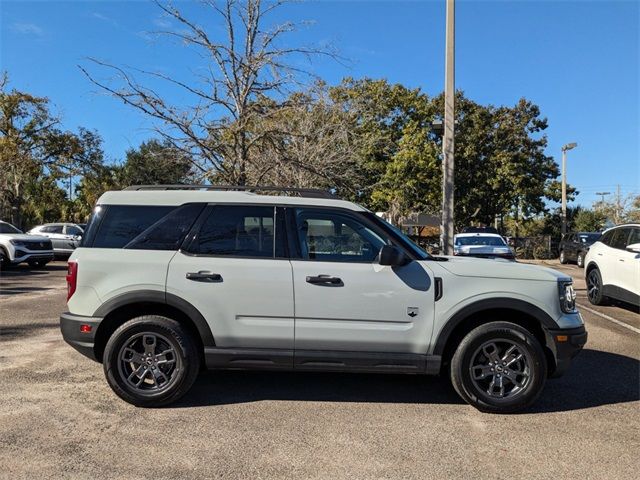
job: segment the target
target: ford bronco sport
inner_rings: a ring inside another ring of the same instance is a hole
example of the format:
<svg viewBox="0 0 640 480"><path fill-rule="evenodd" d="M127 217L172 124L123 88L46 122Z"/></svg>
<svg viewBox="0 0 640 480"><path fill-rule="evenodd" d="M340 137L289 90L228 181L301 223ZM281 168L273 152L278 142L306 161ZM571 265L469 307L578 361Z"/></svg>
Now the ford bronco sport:
<svg viewBox="0 0 640 480"><path fill-rule="evenodd" d="M101 195L79 248L70 257L68 271L68 312L61 315L61 330L66 341L87 356L102 363L109 386L124 400L140 407L161 406L176 401L190 389L202 365L212 369L264 369L305 371L374 372L448 375L460 397L484 412L511 412L530 406L540 394L548 376L561 375L586 342L587 336L581 316L576 310L571 278L555 270L496 259L430 256L392 226L360 206L318 191L290 189L197 186L138 186Z"/></svg>

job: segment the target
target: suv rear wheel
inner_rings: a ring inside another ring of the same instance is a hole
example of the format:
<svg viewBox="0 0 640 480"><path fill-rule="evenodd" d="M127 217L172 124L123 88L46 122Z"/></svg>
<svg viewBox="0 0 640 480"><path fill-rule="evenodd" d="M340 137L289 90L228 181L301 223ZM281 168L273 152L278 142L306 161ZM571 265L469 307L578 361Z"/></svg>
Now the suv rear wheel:
<svg viewBox="0 0 640 480"><path fill-rule="evenodd" d="M584 254L583 252L579 252L577 256L577 258L576 262L578 267L580 268L584 268Z"/></svg>
<svg viewBox="0 0 640 480"><path fill-rule="evenodd" d="M118 328L108 340L104 353L103 364L107 381L115 393L127 402L140 407L155 407L169 404L177 400L185 394L193 384L199 371L199 357L193 340L178 322L164 317L151 315L136 318L128 321Z"/></svg>
<svg viewBox="0 0 640 480"><path fill-rule="evenodd" d="M507 322L493 322L479 326L466 335L459 345L452 359L451 366L451 380L456 391L467 402L484 412L499 413L509 413L526 408L532 404L540 394L545 384L547 368L545 355L539 342L529 331L515 324Z"/></svg>

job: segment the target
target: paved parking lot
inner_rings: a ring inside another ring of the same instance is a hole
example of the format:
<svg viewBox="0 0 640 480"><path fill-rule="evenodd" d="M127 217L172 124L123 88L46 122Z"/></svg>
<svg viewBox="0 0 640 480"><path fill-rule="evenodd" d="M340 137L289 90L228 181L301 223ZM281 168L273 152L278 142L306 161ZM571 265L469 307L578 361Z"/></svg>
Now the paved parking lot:
<svg viewBox="0 0 640 480"><path fill-rule="evenodd" d="M575 278L588 330L590 341L565 377L550 381L534 409L519 415L487 415L463 404L443 379L411 376L381 375L214 372L201 375L192 392L179 404L165 409L138 409L118 400L105 383L101 366L83 357L62 341L58 328L58 314L65 309L65 264L58 261L39 271L22 267L0 273L0 478L320 478L636 478L640 465L640 315L630 308L618 306L591 308L586 299L577 266L560 267Z"/></svg>

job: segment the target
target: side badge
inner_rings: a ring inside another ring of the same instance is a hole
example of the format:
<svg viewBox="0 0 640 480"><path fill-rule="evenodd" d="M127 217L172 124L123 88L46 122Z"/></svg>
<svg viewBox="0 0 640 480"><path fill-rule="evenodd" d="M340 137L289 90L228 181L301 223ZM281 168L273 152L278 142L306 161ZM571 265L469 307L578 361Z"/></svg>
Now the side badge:
<svg viewBox="0 0 640 480"><path fill-rule="evenodd" d="M408 307L407 310L407 315L413 318L417 316L419 312L419 308L417 307Z"/></svg>

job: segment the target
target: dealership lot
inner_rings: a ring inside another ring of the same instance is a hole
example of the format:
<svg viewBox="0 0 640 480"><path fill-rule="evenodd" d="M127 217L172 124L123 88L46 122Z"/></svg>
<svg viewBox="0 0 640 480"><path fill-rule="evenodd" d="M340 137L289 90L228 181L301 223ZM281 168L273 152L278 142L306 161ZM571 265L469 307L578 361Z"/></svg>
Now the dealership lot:
<svg viewBox="0 0 640 480"><path fill-rule="evenodd" d="M591 338L565 377L549 381L534 410L518 415L484 415L461 401L443 379L388 375L211 372L202 374L192 391L174 407L161 409L138 409L119 400L106 385L101 366L80 355L62 341L58 327L58 314L65 309L65 263L55 261L42 271L22 267L0 272L0 466L0 477L15 478L331 478L550 478L554 477L637 478L640 443L640 314L626 306L592 307L586 299L582 271L573 265L554 266L574 277L582 310Z"/></svg>

